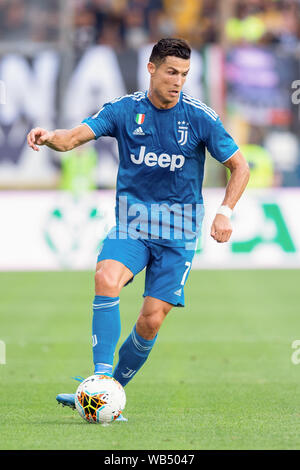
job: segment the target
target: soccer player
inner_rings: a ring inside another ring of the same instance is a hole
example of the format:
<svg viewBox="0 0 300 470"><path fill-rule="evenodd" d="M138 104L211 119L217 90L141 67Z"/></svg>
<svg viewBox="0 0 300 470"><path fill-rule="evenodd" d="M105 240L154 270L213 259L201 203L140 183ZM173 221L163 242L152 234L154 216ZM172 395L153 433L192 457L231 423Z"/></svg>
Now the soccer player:
<svg viewBox="0 0 300 470"><path fill-rule="evenodd" d="M219 243L228 242L232 232L230 216L248 182L249 168L237 145L224 128L218 116L214 111L199 100L184 93L182 89L189 71L191 50L186 41L174 38L162 39L154 46L147 66L150 77L149 91L126 95L106 104L93 116L86 119L74 129L49 131L41 128L32 129L28 135L28 146L37 151L42 144L58 151L67 151L102 136L112 136L117 139L119 151L119 167L116 192L116 225L104 241L97 263L95 278L95 295L93 306L92 334L94 373L112 375L124 386L132 379L146 361L155 343L161 325L173 306L184 307L184 287L188 278L201 225L203 214L202 185L206 147L214 158L229 168L231 176L211 227L211 236ZM119 294L121 290L133 277L146 267L144 299L138 318L130 334L119 349L119 361L112 371L115 350L120 334ZM56 397L60 403L74 407L74 394L61 394Z"/></svg>

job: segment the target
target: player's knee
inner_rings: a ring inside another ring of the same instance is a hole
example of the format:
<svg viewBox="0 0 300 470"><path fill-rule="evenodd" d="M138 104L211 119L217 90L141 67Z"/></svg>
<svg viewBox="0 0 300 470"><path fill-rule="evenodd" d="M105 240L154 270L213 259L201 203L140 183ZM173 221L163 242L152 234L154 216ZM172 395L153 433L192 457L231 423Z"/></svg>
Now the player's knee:
<svg viewBox="0 0 300 470"><path fill-rule="evenodd" d="M97 295L118 296L121 289L120 283L117 277L113 271L106 269L101 269L95 272L95 291Z"/></svg>
<svg viewBox="0 0 300 470"><path fill-rule="evenodd" d="M146 318L146 323L148 327L149 330L156 334L159 330L161 326L164 319L164 316L160 313L155 314L157 315L152 315Z"/></svg>
<svg viewBox="0 0 300 470"><path fill-rule="evenodd" d="M166 314L163 310L156 310L154 311L140 314L137 324L138 329L140 332L142 337L146 339L152 339L158 332L165 318Z"/></svg>

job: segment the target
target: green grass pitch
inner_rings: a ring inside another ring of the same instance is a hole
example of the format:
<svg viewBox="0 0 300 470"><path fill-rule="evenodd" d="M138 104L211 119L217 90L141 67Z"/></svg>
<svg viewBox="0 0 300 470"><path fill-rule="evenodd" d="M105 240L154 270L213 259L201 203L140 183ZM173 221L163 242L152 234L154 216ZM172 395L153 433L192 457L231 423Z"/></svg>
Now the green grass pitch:
<svg viewBox="0 0 300 470"><path fill-rule="evenodd" d="M126 388L127 403L124 415L129 419L128 423L115 423L107 427L85 423L77 412L56 405L56 393L75 391L77 383L70 378L75 375L92 376L91 328L93 289L93 272L29 273L0 273L0 339L6 343L6 365L0 365L0 449L81 449L130 450L271 449L300 449L300 366L292 363L292 342L300 337L300 306L299 271L192 271L186 289L186 308L172 310L161 329L158 340L145 366ZM122 335L120 342L128 335L136 319L142 301L143 273L121 292Z"/></svg>

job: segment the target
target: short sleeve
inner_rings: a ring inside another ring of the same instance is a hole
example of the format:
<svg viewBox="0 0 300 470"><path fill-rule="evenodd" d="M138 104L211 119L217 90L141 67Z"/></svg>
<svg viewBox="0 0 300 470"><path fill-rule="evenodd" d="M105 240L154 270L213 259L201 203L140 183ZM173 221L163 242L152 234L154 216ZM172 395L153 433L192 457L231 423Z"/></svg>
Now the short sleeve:
<svg viewBox="0 0 300 470"><path fill-rule="evenodd" d="M111 103L106 103L94 116L86 118L82 122L82 124L86 124L93 132L95 135L95 140L101 136L109 136L114 137L115 135L116 122L115 115L113 107Z"/></svg>
<svg viewBox="0 0 300 470"><path fill-rule="evenodd" d="M209 117L206 121L205 143L208 150L212 156L217 160L222 163L226 162L239 148L233 139L225 129L219 117L215 120Z"/></svg>

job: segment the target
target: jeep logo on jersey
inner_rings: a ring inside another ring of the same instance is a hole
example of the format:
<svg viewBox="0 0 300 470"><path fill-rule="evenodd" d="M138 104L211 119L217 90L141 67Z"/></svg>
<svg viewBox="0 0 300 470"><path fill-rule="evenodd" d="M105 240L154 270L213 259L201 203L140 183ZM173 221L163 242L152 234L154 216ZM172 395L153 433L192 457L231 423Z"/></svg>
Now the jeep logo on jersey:
<svg viewBox="0 0 300 470"><path fill-rule="evenodd" d="M138 158L132 154L130 156L133 163L139 165L143 163L150 167L159 166L162 168L168 168L169 166L170 171L174 171L180 168L184 165L185 159L184 155L173 155L171 156L165 152L158 156L156 153L152 152L145 153L146 151L146 146L141 146Z"/></svg>

